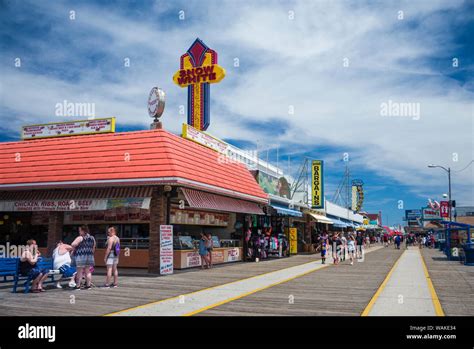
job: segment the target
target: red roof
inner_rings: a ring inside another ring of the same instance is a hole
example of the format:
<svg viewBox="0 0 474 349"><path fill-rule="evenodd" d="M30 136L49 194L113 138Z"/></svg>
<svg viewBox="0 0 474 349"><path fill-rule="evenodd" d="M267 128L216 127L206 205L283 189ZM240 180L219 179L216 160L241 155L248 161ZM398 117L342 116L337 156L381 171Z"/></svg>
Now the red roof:
<svg viewBox="0 0 474 349"><path fill-rule="evenodd" d="M219 153L178 136L162 129L86 136L77 136L26 141L0 143L0 190L51 188L97 186L113 186L175 183L232 196L237 196L256 201L266 201L268 195L264 192L251 174L243 164L231 161L223 161Z"/></svg>

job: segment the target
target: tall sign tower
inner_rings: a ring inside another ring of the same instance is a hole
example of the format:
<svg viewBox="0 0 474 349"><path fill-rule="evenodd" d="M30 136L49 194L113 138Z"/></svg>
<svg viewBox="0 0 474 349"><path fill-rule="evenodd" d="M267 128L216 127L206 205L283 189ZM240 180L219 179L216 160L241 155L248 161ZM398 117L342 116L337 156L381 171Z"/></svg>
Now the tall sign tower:
<svg viewBox="0 0 474 349"><path fill-rule="evenodd" d="M188 87L188 118L187 123L198 130L204 131L209 127L210 121L210 84L220 82L225 76L225 70L217 64L218 57L216 52L208 47L198 37L184 55L182 55L180 61L180 69L173 75L173 80L179 87Z"/></svg>

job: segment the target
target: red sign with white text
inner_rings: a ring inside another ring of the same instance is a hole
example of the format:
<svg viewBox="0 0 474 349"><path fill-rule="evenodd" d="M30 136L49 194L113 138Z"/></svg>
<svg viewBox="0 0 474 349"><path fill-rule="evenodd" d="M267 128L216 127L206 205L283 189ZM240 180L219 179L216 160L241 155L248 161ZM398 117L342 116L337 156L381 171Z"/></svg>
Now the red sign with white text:
<svg viewBox="0 0 474 349"><path fill-rule="evenodd" d="M441 201L440 204L440 216L443 218L449 218L449 202L447 201Z"/></svg>

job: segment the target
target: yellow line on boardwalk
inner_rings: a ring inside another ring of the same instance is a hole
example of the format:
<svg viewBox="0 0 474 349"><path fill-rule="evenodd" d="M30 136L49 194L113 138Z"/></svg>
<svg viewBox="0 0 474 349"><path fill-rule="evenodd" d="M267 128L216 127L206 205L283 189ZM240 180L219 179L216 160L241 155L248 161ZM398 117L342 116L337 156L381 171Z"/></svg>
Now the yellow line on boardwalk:
<svg viewBox="0 0 474 349"><path fill-rule="evenodd" d="M192 316L205 311L219 306L230 302L253 294L266 289L282 284L303 276L304 276L322 269L331 265L332 264L326 264L316 269L305 272L289 278L266 286L255 289L246 293L233 297L227 299L220 302L215 303L192 312L183 315L185 316Z"/></svg>
<svg viewBox="0 0 474 349"><path fill-rule="evenodd" d="M401 258L407 250L405 250L398 258L381 284L368 304L364 310L361 314L361 316L368 316L372 308L376 301L388 282L392 274L396 268Z"/></svg>
<svg viewBox="0 0 474 349"><path fill-rule="evenodd" d="M428 271L427 267L420 249L419 250L419 251L424 271L425 276L427 280L428 286L432 300L435 310L436 315L439 316L445 316L445 314L443 310L436 292Z"/></svg>
<svg viewBox="0 0 474 349"><path fill-rule="evenodd" d="M245 280L249 280L266 275L272 274L284 270L317 262L317 260L313 261L307 262L301 264L297 264L297 265L273 271L260 274L246 278L237 280L223 284L221 284L214 286L202 289L182 295L172 297L161 300L148 303L133 307L128 308L118 311L106 314L103 316L110 316L117 315L121 313L136 309L138 309L146 307L175 299L179 299L180 297L184 297L192 295L197 293L214 289L220 287L237 283Z"/></svg>

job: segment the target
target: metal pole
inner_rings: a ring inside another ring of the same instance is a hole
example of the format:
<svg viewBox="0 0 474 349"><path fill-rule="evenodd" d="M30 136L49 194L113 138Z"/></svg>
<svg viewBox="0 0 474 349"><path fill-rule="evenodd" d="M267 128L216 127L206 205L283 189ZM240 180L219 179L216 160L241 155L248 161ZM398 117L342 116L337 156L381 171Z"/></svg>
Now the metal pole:
<svg viewBox="0 0 474 349"><path fill-rule="evenodd" d="M449 202L449 214L450 222L452 222L452 206L451 189L451 170L449 166L447 171L448 173L448 174L449 192L448 190Z"/></svg>

